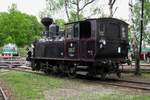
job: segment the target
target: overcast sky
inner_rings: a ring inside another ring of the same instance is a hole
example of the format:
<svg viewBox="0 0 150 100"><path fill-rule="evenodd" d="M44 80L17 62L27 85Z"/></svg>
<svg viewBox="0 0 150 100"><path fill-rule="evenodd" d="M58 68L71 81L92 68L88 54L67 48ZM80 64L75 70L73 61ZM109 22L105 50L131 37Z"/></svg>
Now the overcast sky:
<svg viewBox="0 0 150 100"><path fill-rule="evenodd" d="M43 9L45 8L45 0L0 0L0 11L7 11L8 10L8 6L9 6L13 3L17 4L18 11L19 10L23 12L37 16L39 16L39 12Z"/></svg>
<svg viewBox="0 0 150 100"><path fill-rule="evenodd" d="M5 11L9 10L8 9L8 5L9 7L12 3L16 3L17 5L18 10L19 10L26 13L34 15L38 17L39 16L39 12L44 9L46 5L45 4L45 0L0 0L0 12ZM115 5L115 6L119 7L118 8L115 14L115 17L120 18L127 20L128 20L129 10L128 5L128 1L130 0L115 0L117 1ZM103 7L107 7L106 6L108 2L108 0L100 0ZM104 12L108 12L108 8L107 10ZM63 14L57 16L59 16L59 17Z"/></svg>

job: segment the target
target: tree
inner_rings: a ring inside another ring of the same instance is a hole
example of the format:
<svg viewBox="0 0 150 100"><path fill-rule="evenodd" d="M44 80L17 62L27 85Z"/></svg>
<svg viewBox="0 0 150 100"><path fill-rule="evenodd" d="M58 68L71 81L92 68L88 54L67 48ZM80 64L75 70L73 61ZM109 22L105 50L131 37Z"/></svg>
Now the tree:
<svg viewBox="0 0 150 100"><path fill-rule="evenodd" d="M60 29L64 29L65 26L63 25L66 23L64 19L56 19L55 22L60 28Z"/></svg>
<svg viewBox="0 0 150 100"><path fill-rule="evenodd" d="M30 43L35 40L34 39L40 36L39 32L40 33L42 29L42 25L38 22L35 16L24 14L26 13L21 13L21 12L17 10L17 8L16 4L11 4L13 5L9 7L8 12L4 12L0 13L0 38L1 42L0 40L0 45L4 45L6 43L11 42L15 43L19 46L22 46L30 44Z"/></svg>
<svg viewBox="0 0 150 100"><path fill-rule="evenodd" d="M139 55L141 52L141 48L143 48L142 44L141 46L143 40L143 43L148 42L146 43L150 42L149 34L146 30L146 26L147 26L150 20L149 21L150 13L150 1L148 0L139 0L141 1L136 1L134 5L131 2L129 5L131 9L132 16L131 20L132 22L131 29L133 37L132 39L133 44L132 42L132 46L133 50L137 52L138 50L139 54L136 54L135 53L136 61L136 69L135 73L136 75L140 75L140 57ZM143 6L144 3L144 16L143 18L143 13L141 14ZM135 44L133 41L137 41ZM143 33L143 38L141 38L142 36ZM143 26L143 22L144 20L144 24ZM144 30L143 32L143 28L144 26Z"/></svg>
<svg viewBox="0 0 150 100"><path fill-rule="evenodd" d="M130 30L129 34L130 32L129 36L130 35L129 39L130 39L131 46L134 52L138 50L138 39L136 35L135 29L137 28L135 28L136 24L135 26L134 12L134 6L132 0L129 1L130 12L130 16L129 16L131 24L130 25L129 32ZM140 9L139 8L139 10L140 10Z"/></svg>
<svg viewBox="0 0 150 100"><path fill-rule="evenodd" d="M141 14L140 16L141 12L140 14L141 10L141 3L140 1L136 1L135 4L131 3L129 3L130 8L131 12L131 17L130 15L131 19L131 24L130 28L132 32L131 31L132 35L131 33L132 37L132 41L136 41L136 49L138 49L138 46L140 38L140 26L141 28L140 24ZM150 43L150 35L148 30L147 32L148 28L147 30L147 25L148 25L150 21L149 17L150 19L150 2L149 0L145 0L144 3L144 28L143 41L149 43ZM135 45L135 43L131 43L134 45Z"/></svg>
<svg viewBox="0 0 150 100"><path fill-rule="evenodd" d="M64 7L65 8L65 12L69 22L71 21L71 19L75 19L76 22L76 20L80 20L84 17L83 16L81 12L83 12L84 8L93 3L95 0L58 0L58 2L57 2L54 0L46 0L48 5L47 7L51 14L53 11L55 12L59 11L57 10ZM74 17L74 13L76 15L75 17L77 18L72 18L70 19L70 17ZM53 2L53 6L52 4Z"/></svg>
<svg viewBox="0 0 150 100"><path fill-rule="evenodd" d="M108 15L104 13L103 7L98 5L98 8L97 6L93 7L94 4L95 6L94 2L93 5L91 5L89 9L90 9L90 12L89 12L87 17L86 18L96 17L97 18L108 17Z"/></svg>
<svg viewBox="0 0 150 100"><path fill-rule="evenodd" d="M116 1L117 0L109 0L108 6L109 5L110 17L113 17L113 7ZM116 12L117 8L117 6L115 9Z"/></svg>
<svg viewBox="0 0 150 100"><path fill-rule="evenodd" d="M65 0L64 3L66 15L69 22L70 22L69 13L68 9L69 1L67 0Z"/></svg>
<svg viewBox="0 0 150 100"><path fill-rule="evenodd" d="M52 15L53 15L64 6L66 0L46 0L46 8L41 11L40 11L39 15L41 19L44 17L52 17Z"/></svg>
<svg viewBox="0 0 150 100"><path fill-rule="evenodd" d="M82 14L78 15L77 15L75 11L71 10L73 11L70 11L70 19L69 17L70 22L78 21L80 19L81 20L85 18Z"/></svg>
<svg viewBox="0 0 150 100"><path fill-rule="evenodd" d="M142 2L138 1L133 5L133 23L132 27L133 27L138 41L139 43L140 31L140 26L141 28L140 24L140 20L138 19L142 19L140 17L141 12L140 14L141 8L141 3ZM145 0L144 3L144 28L143 41L150 43L150 35L148 31L146 31L147 29L146 28L148 27L145 27L149 24L150 20L149 17L150 19L150 1L149 0Z"/></svg>
<svg viewBox="0 0 150 100"><path fill-rule="evenodd" d="M80 18L81 14L80 16L81 13L84 9L86 7L90 4L94 2L96 0L70 0L69 4L70 3L75 10L77 18L77 20L81 20L81 16ZM68 1L69 1L69 0L68 0Z"/></svg>

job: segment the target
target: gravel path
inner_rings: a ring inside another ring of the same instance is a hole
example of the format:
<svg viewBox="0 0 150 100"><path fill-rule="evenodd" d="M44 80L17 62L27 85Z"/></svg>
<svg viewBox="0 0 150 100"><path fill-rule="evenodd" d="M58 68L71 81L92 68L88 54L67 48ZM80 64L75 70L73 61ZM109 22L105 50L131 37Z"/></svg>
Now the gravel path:
<svg viewBox="0 0 150 100"><path fill-rule="evenodd" d="M112 94L112 93L116 91L114 90L113 90L110 88L105 88L105 87L101 85L96 86L90 85L86 85L88 86L81 86L77 88L77 86L68 88L61 88L50 90L44 92L46 99L47 100L58 100L62 98L65 98L65 100L69 100L71 98L76 98L76 100L80 100L79 99L80 96L89 95L89 93L91 97L95 95L101 95Z"/></svg>

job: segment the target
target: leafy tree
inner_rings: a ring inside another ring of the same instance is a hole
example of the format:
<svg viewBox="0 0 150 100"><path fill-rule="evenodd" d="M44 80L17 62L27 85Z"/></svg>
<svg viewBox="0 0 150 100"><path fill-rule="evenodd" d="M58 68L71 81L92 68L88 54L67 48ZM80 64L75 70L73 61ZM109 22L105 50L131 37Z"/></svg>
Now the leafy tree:
<svg viewBox="0 0 150 100"><path fill-rule="evenodd" d="M81 18L81 13L84 9L86 7L94 2L96 0L68 0L68 1L70 4L72 8L72 10L73 8L75 13L76 11L77 20L81 20L82 16Z"/></svg>
<svg viewBox="0 0 150 100"><path fill-rule="evenodd" d="M17 8L16 4L12 4L12 5L13 6L9 7L8 12L1 12L0 15L0 38L1 42L0 40L0 45L2 45L6 43L11 42L15 43L19 46L22 46L30 44L34 39L40 36L40 34L38 33L40 33L42 29L42 25L38 22L35 16L24 14L26 13L21 13L21 12L17 10Z"/></svg>
<svg viewBox="0 0 150 100"><path fill-rule="evenodd" d="M143 20L144 22L144 26L143 24L144 30L143 39L141 39L145 42L146 40L146 42L150 42L150 36L148 32L146 31L146 27L148 24L150 20L149 17L150 19L150 1L148 0L144 0L144 12L143 10L144 14L144 19L141 19L141 7L142 7L141 5L143 1L143 0L136 0L135 4L132 3L132 0L130 0L129 7L130 5L131 15L131 22L132 22L131 26L130 30L131 28L131 44L134 51L135 52L139 50L140 35L141 23L140 21ZM140 75L140 56L136 53L134 53L136 60L135 65L136 65L135 69L136 67L135 75Z"/></svg>
<svg viewBox="0 0 150 100"><path fill-rule="evenodd" d="M47 12L48 9L50 11L49 13L57 12L59 10L64 7L65 8L65 12L69 22L72 21L80 20L84 18L83 17L82 13L84 9L85 8L89 5L93 3L95 0L56 0L58 1L54 0L46 0L47 4L47 10L45 11L42 13ZM46 14L49 15L51 14Z"/></svg>
<svg viewBox="0 0 150 100"><path fill-rule="evenodd" d="M77 15L75 11L71 10L73 11L70 11L70 16L69 20L72 22L74 21L78 21L80 18L80 20L84 19L84 16L82 14L78 15Z"/></svg>
<svg viewBox="0 0 150 100"><path fill-rule="evenodd" d="M41 11L40 14L39 14L41 19L45 17L50 17L56 12L61 9L64 5L64 2L67 0L45 0L46 2L46 8Z"/></svg>
<svg viewBox="0 0 150 100"><path fill-rule="evenodd" d="M11 36L7 36L9 37L6 37L5 42L6 44L10 43L14 43L14 41Z"/></svg>
<svg viewBox="0 0 150 100"><path fill-rule="evenodd" d="M65 26L63 25L66 23L64 19L57 19L56 18L55 23L60 26L61 29L64 29Z"/></svg>
<svg viewBox="0 0 150 100"><path fill-rule="evenodd" d="M140 26L141 28L140 24L140 21L141 17L140 19L141 15L140 16L141 12L140 14L141 10L141 2L140 1L136 1L136 2L133 6L133 20L132 18L133 23L132 27L135 32L137 39L138 40L139 40L140 34ZM144 0L144 29L143 40L149 43L150 43L150 33L147 31L146 30L147 27L146 27L150 21L149 17L150 19L150 1L148 0Z"/></svg>

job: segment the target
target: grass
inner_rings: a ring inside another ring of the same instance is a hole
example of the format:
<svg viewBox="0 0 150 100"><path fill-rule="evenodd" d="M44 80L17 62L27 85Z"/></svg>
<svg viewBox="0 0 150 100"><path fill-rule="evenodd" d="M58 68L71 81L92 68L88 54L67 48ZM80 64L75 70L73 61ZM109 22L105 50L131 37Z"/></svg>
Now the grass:
<svg viewBox="0 0 150 100"><path fill-rule="evenodd" d="M6 73L8 74L4 73L0 74L0 80L2 80L6 82L11 89L17 99L18 100L38 100L36 99L40 100L44 100L44 96L43 91L48 89L52 89L60 87L63 82L63 80L61 79L51 77L51 78L47 76L37 75L39 74L34 74L22 72L11 71L13 72Z"/></svg>
<svg viewBox="0 0 150 100"><path fill-rule="evenodd" d="M148 74L142 73L142 77L150 79L150 74Z"/></svg>
<svg viewBox="0 0 150 100"><path fill-rule="evenodd" d="M53 96L57 98L54 100L150 100L150 96L134 95L134 93L128 94L126 94L125 92L118 90L120 89L117 90L113 88L112 89L113 91L109 93L107 91L103 93L102 93L104 89L101 88L96 86L101 86L98 84L84 82L83 80L69 80L64 78L60 78L56 77L43 75L30 73L25 72L11 71L6 71L8 72L4 72L0 73L0 81L4 81L9 88L10 88L13 93L13 94L16 99L17 100L45 100L46 98L44 94L44 91L49 91L50 96ZM66 95L65 93L69 93L69 96L66 96L62 95L63 93ZM66 89L70 89L75 90L67 92L68 90ZM77 93L77 94L71 93L75 91ZM65 89L64 91L60 91L61 89ZM96 87L94 88L91 87ZM50 100L52 99L47 99ZM56 91L56 95L55 93Z"/></svg>
<svg viewBox="0 0 150 100"><path fill-rule="evenodd" d="M59 100L150 100L150 97L146 96L137 96L127 95L121 94L123 95L119 94L114 94L104 95L94 94L90 93L92 94L84 94L77 97L73 97L69 98L65 99L67 98L62 98Z"/></svg>

